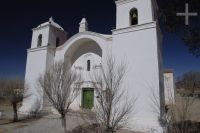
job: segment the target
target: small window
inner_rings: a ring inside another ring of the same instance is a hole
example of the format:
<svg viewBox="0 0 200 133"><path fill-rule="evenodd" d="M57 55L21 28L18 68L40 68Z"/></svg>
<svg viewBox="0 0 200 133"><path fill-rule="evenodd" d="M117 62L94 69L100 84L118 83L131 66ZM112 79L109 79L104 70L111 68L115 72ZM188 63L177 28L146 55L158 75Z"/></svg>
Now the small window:
<svg viewBox="0 0 200 133"><path fill-rule="evenodd" d="M38 37L37 47L43 46L42 45L42 35L41 33Z"/></svg>
<svg viewBox="0 0 200 133"><path fill-rule="evenodd" d="M60 40L57 36L56 41L56 47L60 46Z"/></svg>
<svg viewBox="0 0 200 133"><path fill-rule="evenodd" d="M136 8L132 8L134 9L131 9L130 14L130 25L137 25L138 23L138 12Z"/></svg>
<svg viewBox="0 0 200 133"><path fill-rule="evenodd" d="M87 71L90 71L91 64L90 60L87 60Z"/></svg>

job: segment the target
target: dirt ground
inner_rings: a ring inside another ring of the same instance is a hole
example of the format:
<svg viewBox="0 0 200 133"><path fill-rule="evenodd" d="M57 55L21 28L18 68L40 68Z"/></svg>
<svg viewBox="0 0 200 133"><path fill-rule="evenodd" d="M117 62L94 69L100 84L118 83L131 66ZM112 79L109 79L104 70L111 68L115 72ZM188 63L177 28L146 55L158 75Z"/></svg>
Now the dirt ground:
<svg viewBox="0 0 200 133"><path fill-rule="evenodd" d="M0 112L3 112L3 116L1 117L0 118L0 133L62 133L61 122L58 115L45 115L41 117L36 118L22 119L18 122L13 123L12 120L13 113L12 110L11 106L7 105L4 105L0 104ZM85 124L85 120L73 113L69 113L71 114L67 115L67 129L70 130L78 126ZM200 122L200 99L196 99L192 105L191 108L191 120ZM120 131L120 133L133 133L135 132L125 131ZM176 102L179 103L181 102L180 98L178 98L177 97Z"/></svg>
<svg viewBox="0 0 200 133"><path fill-rule="evenodd" d="M200 98L197 98L193 99L195 98L191 98L189 102L193 104L191 105L190 109L190 113L187 114L189 114L188 118L189 117L191 121L193 121L200 122ZM185 102L181 99L183 98L177 97L176 99L176 103L179 105L184 103Z"/></svg>
<svg viewBox="0 0 200 133"><path fill-rule="evenodd" d="M61 123L59 115L45 115L41 117L36 118L22 119L18 122L13 123L12 120L13 112L12 114L12 109L10 106L6 105L0 105L0 111L3 111L4 116L0 118L0 133L62 133L63 131L63 129L61 127ZM82 125L86 123L85 119L84 121L80 116L78 116L74 113L70 113L70 114L66 116L67 122L67 129L70 130L71 130L76 127ZM136 133L126 130L122 130L124 131L117 132L120 133Z"/></svg>

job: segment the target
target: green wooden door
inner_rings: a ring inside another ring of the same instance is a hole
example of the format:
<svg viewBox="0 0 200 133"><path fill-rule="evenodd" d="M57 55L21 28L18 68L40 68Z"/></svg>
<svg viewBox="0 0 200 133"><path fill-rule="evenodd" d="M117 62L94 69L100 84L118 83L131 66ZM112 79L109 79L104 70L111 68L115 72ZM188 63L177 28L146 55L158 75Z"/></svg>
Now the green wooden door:
<svg viewBox="0 0 200 133"><path fill-rule="evenodd" d="M84 88L83 91L82 104L83 108L90 109L93 107L94 101L94 89L88 88Z"/></svg>

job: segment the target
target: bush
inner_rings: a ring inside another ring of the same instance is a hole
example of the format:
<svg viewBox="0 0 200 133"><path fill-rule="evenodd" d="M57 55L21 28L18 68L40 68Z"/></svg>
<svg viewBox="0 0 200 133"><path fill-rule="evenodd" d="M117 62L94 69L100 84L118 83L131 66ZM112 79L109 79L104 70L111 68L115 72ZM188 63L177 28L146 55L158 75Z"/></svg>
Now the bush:
<svg viewBox="0 0 200 133"><path fill-rule="evenodd" d="M68 132L69 133L105 133L105 129L107 128L104 128L98 124L92 124L90 125L81 125Z"/></svg>
<svg viewBox="0 0 200 133"><path fill-rule="evenodd" d="M185 121L181 123L182 122L178 123L174 123L170 129L169 127L169 133L179 133L181 131L185 133L199 133L200 131L200 122L193 122L189 120L187 121Z"/></svg>

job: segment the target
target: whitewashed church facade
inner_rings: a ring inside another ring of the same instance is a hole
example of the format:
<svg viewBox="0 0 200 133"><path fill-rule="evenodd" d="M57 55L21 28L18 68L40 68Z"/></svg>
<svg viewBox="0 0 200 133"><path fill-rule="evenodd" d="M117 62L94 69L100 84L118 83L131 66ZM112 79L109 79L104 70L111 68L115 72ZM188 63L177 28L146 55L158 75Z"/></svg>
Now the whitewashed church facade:
<svg viewBox="0 0 200 133"><path fill-rule="evenodd" d="M92 85L90 79L88 78L88 74L99 69L99 67L105 63L107 57L111 52L117 61L124 61L128 62L128 71L124 85L128 92L128 97L137 97L135 108L137 108L131 116L128 124L130 129L134 130L159 133L163 132L161 125L159 123L159 119L164 113L165 96L164 83L164 69L162 63L162 37L157 20L157 15L156 13L158 9L157 4L155 0L116 0L116 29L112 30L112 35L106 35L93 32L88 30L88 23L84 17L80 23L79 32L70 38L67 38L67 34L62 27L55 22L51 17L48 22L44 23L33 29L31 48L27 50L27 59L25 81L28 86L28 90L31 94L31 96L23 100L23 104L19 111L23 112L40 111L43 106L43 93L37 90L37 85L38 77L53 65L55 61L65 60L75 69L82 72L84 76L84 83L82 86L82 92L71 106L72 109L78 110L83 107L84 92L88 90L92 91ZM154 106L156 106L152 99L154 96L158 98L158 103L160 103L160 108L156 112ZM93 94L94 102L97 96ZM173 76L171 75L170 77L173 84Z"/></svg>

